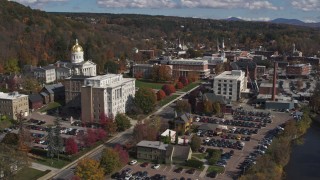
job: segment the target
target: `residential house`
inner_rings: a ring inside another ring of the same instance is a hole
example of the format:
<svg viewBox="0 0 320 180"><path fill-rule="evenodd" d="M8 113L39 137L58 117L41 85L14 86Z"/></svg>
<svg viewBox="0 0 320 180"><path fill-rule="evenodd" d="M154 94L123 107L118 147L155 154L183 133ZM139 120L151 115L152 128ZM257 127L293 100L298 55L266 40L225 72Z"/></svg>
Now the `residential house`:
<svg viewBox="0 0 320 180"><path fill-rule="evenodd" d="M192 115L188 113L185 113L181 115L176 117L174 120L169 122L170 129L172 129L176 130L178 134L183 134L190 129L191 126L193 121Z"/></svg>
<svg viewBox="0 0 320 180"><path fill-rule="evenodd" d="M184 163L185 161L190 159L192 154L191 148L189 146L171 145L165 144L160 141L146 141L144 140L139 142L136 146L137 154L137 159L152 161L159 163L165 163L169 164L174 163Z"/></svg>
<svg viewBox="0 0 320 180"><path fill-rule="evenodd" d="M168 129L162 133L161 136L162 138L169 137L171 142L171 143L175 142L176 136L176 131L175 131Z"/></svg>
<svg viewBox="0 0 320 180"><path fill-rule="evenodd" d="M44 103L42 96L39 94L32 94L28 96L29 100L29 109L33 111L34 110L41 108L43 105L43 101Z"/></svg>
<svg viewBox="0 0 320 180"><path fill-rule="evenodd" d="M44 103L47 104L53 102L64 102L65 97L64 93L65 89L62 83L56 83L58 84L46 85L44 86L40 92L44 99Z"/></svg>

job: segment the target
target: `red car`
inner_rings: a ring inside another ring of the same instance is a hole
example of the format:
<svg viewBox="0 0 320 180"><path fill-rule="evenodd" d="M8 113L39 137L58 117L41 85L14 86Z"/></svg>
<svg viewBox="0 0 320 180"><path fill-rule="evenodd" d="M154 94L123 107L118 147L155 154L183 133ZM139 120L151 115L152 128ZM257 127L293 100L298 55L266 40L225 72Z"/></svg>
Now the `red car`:
<svg viewBox="0 0 320 180"><path fill-rule="evenodd" d="M147 162L145 162L141 164L141 167L146 167L150 164Z"/></svg>

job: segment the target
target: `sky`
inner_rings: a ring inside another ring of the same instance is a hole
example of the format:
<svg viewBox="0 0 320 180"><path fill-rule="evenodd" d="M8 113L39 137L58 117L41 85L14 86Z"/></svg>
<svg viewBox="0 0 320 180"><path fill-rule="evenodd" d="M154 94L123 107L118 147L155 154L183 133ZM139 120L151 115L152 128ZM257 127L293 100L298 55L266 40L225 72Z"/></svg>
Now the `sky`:
<svg viewBox="0 0 320 180"><path fill-rule="evenodd" d="M80 12L103 13L128 14L137 14L160 15L170 16L191 17L209 19L225 19L231 17L235 17L251 21L267 21L278 18L297 19L307 22L320 22L320 0L12 0L35 9L38 9L49 12Z"/></svg>

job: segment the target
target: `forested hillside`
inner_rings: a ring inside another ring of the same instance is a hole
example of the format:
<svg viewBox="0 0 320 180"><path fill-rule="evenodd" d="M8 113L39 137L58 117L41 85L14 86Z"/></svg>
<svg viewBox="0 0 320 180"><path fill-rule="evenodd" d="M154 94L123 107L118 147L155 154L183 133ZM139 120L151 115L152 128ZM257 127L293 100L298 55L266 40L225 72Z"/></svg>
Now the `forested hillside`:
<svg viewBox="0 0 320 180"><path fill-rule="evenodd" d="M315 55L320 49L320 34L319 29L306 28L293 26L258 22L206 20L202 19L158 16L136 15L94 14L48 13L37 10L33 10L17 3L4 0L0 0L0 73L5 71L5 67L8 60L17 60L21 68L24 64L43 65L54 62L58 60L69 60L69 50L77 37L80 44L84 47L86 59L91 59L98 64L100 72L103 72L103 67L107 61L112 61L116 59L123 59L134 56L132 50L135 46L139 49L154 49L156 53L161 53L163 48L175 47L179 39L192 48L205 47L204 51L216 47L216 39L225 39L225 44L228 49L233 49L237 48L246 49L255 48L261 45L265 47L269 50L279 50L280 53L290 53L294 42L298 50L302 51L307 55Z"/></svg>

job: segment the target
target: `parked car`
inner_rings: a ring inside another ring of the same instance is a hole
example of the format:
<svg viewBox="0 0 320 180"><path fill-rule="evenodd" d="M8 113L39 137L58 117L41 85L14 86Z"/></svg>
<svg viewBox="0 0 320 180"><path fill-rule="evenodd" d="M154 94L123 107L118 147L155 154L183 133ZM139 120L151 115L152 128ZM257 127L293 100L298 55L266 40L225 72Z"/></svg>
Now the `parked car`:
<svg viewBox="0 0 320 180"><path fill-rule="evenodd" d="M141 164L141 167L147 167L149 164L149 162L145 162Z"/></svg>
<svg viewBox="0 0 320 180"><path fill-rule="evenodd" d="M154 166L151 168L156 169L160 168L160 164L154 164L156 165L152 165Z"/></svg>
<svg viewBox="0 0 320 180"><path fill-rule="evenodd" d="M128 163L131 165L133 165L137 163L137 160L132 160Z"/></svg>
<svg viewBox="0 0 320 180"><path fill-rule="evenodd" d="M184 170L182 169L184 168L180 167L176 169L175 168L174 172L179 173L180 173Z"/></svg>

